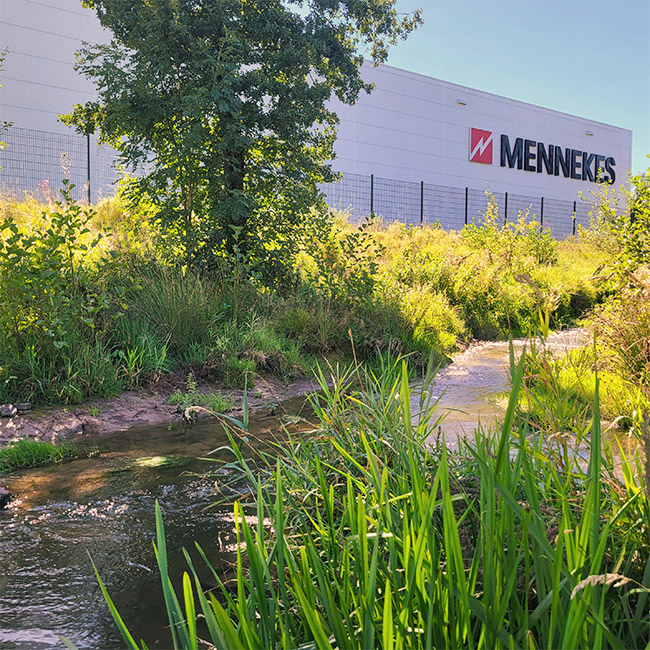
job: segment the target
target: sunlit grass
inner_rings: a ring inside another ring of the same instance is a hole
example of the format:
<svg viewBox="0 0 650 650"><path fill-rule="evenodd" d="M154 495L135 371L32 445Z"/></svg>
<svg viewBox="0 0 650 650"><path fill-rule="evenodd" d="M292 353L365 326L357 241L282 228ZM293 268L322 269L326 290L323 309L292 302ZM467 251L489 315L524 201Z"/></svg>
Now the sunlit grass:
<svg viewBox="0 0 650 650"><path fill-rule="evenodd" d="M46 465L88 454L88 451L66 441L61 441L57 444L25 438L21 438L0 448L0 474L20 469Z"/></svg>

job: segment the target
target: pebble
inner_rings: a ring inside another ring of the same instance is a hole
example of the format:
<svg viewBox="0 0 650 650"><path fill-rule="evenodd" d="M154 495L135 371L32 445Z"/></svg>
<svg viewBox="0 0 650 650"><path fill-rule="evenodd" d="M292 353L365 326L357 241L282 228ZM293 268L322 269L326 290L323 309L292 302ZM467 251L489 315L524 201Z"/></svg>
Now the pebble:
<svg viewBox="0 0 650 650"><path fill-rule="evenodd" d="M0 407L0 417L12 417L17 414L18 410L13 404L2 404Z"/></svg>
<svg viewBox="0 0 650 650"><path fill-rule="evenodd" d="M6 507L9 502L13 497L6 489L2 488L0 488L0 510L1 510Z"/></svg>

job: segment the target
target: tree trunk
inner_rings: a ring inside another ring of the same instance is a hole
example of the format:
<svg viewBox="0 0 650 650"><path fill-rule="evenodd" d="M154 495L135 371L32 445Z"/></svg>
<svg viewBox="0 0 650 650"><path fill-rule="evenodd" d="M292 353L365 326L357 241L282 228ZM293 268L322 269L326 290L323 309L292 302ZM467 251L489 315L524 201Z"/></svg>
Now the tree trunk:
<svg viewBox="0 0 650 650"><path fill-rule="evenodd" d="M247 250L247 235L246 228L249 215L244 194L245 160L245 152L227 152L224 164L224 188L226 193L228 210L226 215L225 228L225 240L226 250L229 256L233 256L236 246L241 254L245 254Z"/></svg>

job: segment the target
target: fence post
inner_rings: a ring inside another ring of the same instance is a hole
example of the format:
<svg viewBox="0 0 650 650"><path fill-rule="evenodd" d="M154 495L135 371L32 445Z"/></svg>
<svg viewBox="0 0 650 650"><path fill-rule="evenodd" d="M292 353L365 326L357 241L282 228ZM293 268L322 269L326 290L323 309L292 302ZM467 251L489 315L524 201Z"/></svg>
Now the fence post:
<svg viewBox="0 0 650 650"><path fill-rule="evenodd" d="M424 181L421 181L420 186L420 227L423 227L424 205Z"/></svg>
<svg viewBox="0 0 650 650"><path fill-rule="evenodd" d="M467 213L468 213L467 209L469 205L469 198L468 200L469 192L469 187L465 187L465 225L467 225Z"/></svg>
<svg viewBox="0 0 650 650"><path fill-rule="evenodd" d="M576 215L577 203L578 202L574 201L573 206L572 228L572 233L575 237L576 231Z"/></svg>
<svg viewBox="0 0 650 650"><path fill-rule="evenodd" d="M507 222L508 210L508 192L505 192L505 197L504 216L504 226Z"/></svg>
<svg viewBox="0 0 650 650"><path fill-rule="evenodd" d="M91 165L90 142L90 134L87 134L86 137L87 143L86 141L87 147L87 173L88 195L88 205L91 205Z"/></svg>
<svg viewBox="0 0 650 650"><path fill-rule="evenodd" d="M541 200L541 204L540 225L540 233L544 232L543 231L544 215L544 198L542 195Z"/></svg>
<svg viewBox="0 0 650 650"><path fill-rule="evenodd" d="M371 174L370 179L370 212L371 216L374 215L374 174Z"/></svg>

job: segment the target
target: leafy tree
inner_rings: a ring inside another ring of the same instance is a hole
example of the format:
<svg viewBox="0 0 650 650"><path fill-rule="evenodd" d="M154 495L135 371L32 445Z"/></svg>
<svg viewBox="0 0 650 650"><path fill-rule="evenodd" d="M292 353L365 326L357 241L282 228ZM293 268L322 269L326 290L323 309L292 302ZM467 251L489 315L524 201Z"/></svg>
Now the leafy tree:
<svg viewBox="0 0 650 650"><path fill-rule="evenodd" d="M98 130L102 139L117 148L123 162L144 174L130 182L130 197L151 202L165 231L174 236L189 266L208 268L221 256L239 255L264 268L289 260L307 217L319 201L317 183L335 179L327 162L332 156L337 119L327 101L333 96L351 105L362 91L371 90L359 74L364 55L376 63L386 60L388 47L420 24L420 13L398 15L394 0L83 0L86 6L95 9L102 25L112 31L112 41L104 45L86 45L78 54L77 69L97 84L98 101L76 106L63 120L85 133Z"/></svg>

